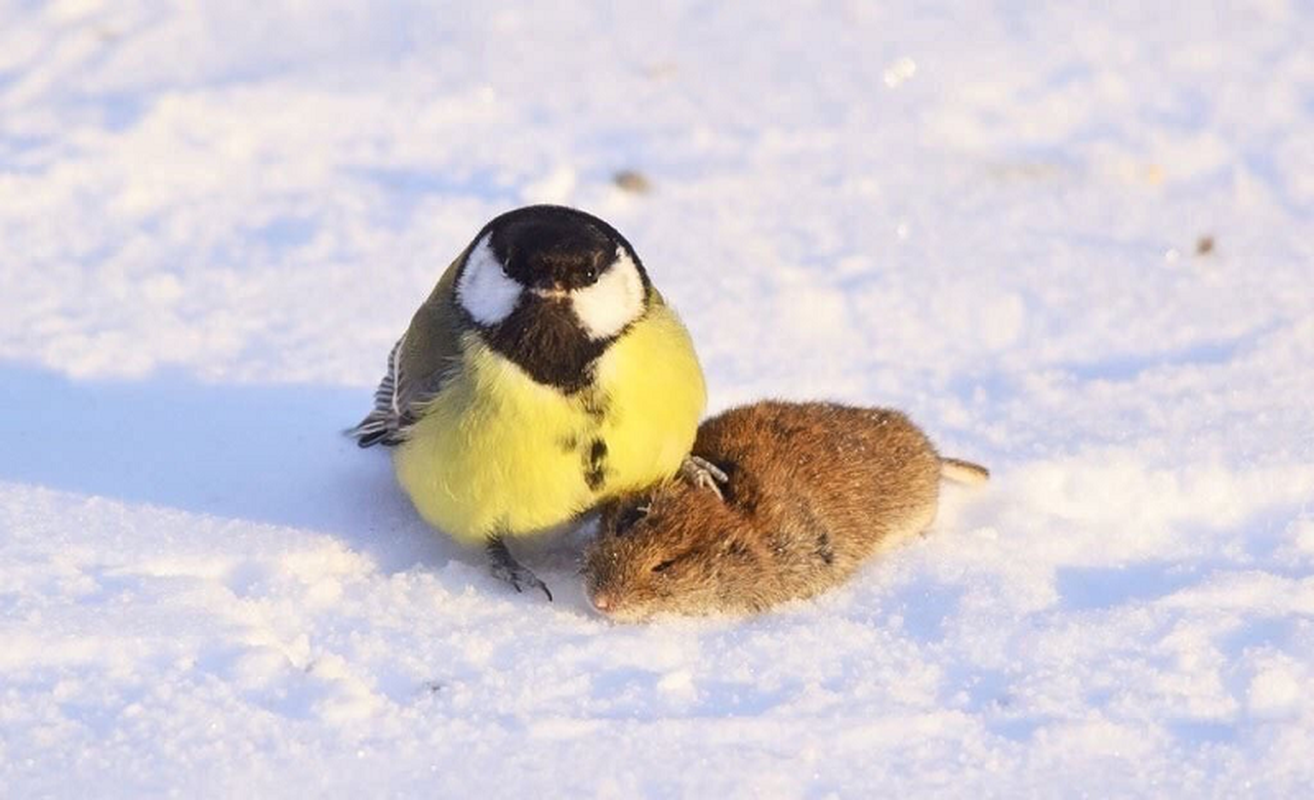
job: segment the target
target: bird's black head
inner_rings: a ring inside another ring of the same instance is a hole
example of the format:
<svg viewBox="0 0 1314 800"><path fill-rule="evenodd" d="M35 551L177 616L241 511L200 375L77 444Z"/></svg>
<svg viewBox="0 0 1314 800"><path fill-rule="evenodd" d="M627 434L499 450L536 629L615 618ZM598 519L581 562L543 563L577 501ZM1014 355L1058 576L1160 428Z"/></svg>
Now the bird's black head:
<svg viewBox="0 0 1314 800"><path fill-rule="evenodd" d="M628 254L642 275L642 268L628 243L607 223L586 213L566 207L541 205L521 208L499 216L487 225L492 251L509 277L527 288L544 292L579 290L593 284L621 253Z"/></svg>
<svg viewBox="0 0 1314 800"><path fill-rule="evenodd" d="M509 358L537 380L572 392L588 384L593 363L612 342L647 311L649 279L631 245L609 224L585 212L560 206L540 205L516 209L496 217L482 229L468 251L457 284L457 300L491 347Z"/></svg>

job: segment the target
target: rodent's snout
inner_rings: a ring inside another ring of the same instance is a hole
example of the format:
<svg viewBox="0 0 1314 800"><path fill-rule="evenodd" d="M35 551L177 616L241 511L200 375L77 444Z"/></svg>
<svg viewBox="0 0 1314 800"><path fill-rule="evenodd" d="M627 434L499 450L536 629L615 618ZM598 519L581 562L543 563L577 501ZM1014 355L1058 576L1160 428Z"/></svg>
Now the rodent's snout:
<svg viewBox="0 0 1314 800"><path fill-rule="evenodd" d="M605 614L611 610L614 605L614 601L610 594L603 590L599 590L590 594L590 600L595 610Z"/></svg>
<svg viewBox="0 0 1314 800"><path fill-rule="evenodd" d="M635 604L626 598L623 591L611 591L604 589L598 589L588 593L589 600L595 611L611 622L618 623L633 623L644 619L648 616L642 607Z"/></svg>

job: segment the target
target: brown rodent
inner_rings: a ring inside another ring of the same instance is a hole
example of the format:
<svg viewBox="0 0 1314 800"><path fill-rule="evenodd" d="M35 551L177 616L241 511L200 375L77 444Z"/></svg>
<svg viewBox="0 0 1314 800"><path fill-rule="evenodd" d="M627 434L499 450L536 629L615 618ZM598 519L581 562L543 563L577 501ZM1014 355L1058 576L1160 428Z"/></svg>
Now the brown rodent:
<svg viewBox="0 0 1314 800"><path fill-rule="evenodd" d="M978 464L940 457L927 437L899 411L824 403L764 402L727 411L701 424L693 452L728 473L723 500L713 492L678 479L604 505L600 533L584 554L587 594L596 609L619 621L639 621L657 614L753 613L790 599L808 597L840 584L870 555L924 530L934 520L941 476L975 484L986 480L989 472Z"/></svg>

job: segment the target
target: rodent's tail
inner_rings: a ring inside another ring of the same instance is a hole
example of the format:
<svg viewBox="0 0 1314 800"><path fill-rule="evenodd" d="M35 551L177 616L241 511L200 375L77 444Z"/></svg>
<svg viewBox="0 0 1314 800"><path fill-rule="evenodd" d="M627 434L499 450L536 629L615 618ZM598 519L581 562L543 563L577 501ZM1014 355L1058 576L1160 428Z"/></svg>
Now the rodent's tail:
<svg viewBox="0 0 1314 800"><path fill-rule="evenodd" d="M988 481L990 473L986 467L972 462L953 458L941 458L941 476L953 481L969 485L980 485Z"/></svg>

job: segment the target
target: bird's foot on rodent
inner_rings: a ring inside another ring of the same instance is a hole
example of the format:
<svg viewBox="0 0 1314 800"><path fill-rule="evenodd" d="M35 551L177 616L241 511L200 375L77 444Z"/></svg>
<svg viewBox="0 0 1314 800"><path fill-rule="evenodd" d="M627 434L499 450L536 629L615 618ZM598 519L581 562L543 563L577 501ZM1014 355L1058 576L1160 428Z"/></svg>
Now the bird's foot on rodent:
<svg viewBox="0 0 1314 800"><path fill-rule="evenodd" d="M729 476L722 470L714 464L696 455L685 456L680 468L680 474L695 487L712 490L719 499L724 499L719 485L728 483Z"/></svg>
<svg viewBox="0 0 1314 800"><path fill-rule="evenodd" d="M540 579L528 568L519 563L512 555L500 537L491 538L486 547L491 562L490 566L493 576L511 584L517 592L522 592L524 587L536 587L542 590L550 603L553 599L552 594L544 582Z"/></svg>

